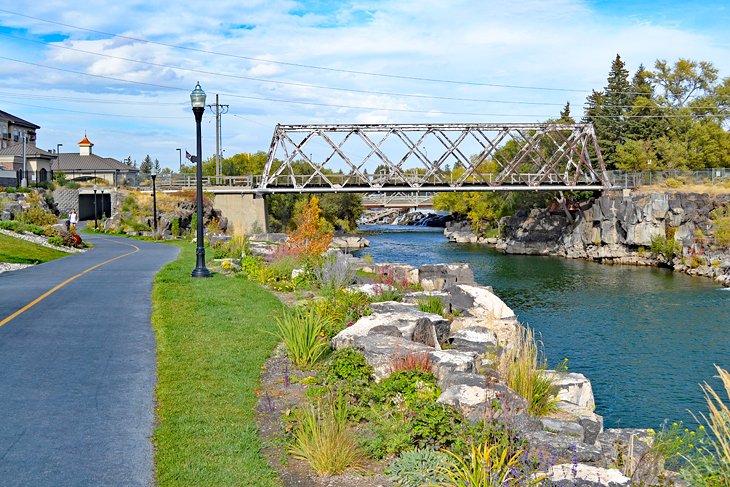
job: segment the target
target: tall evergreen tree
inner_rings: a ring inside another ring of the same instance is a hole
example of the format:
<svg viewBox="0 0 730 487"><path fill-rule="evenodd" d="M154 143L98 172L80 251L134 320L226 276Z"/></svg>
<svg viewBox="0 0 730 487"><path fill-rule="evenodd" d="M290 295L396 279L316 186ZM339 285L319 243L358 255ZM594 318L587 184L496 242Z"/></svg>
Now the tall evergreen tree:
<svg viewBox="0 0 730 487"><path fill-rule="evenodd" d="M607 85L602 92L593 92L588 98L587 119L592 122L595 127L598 140L607 167L614 167L617 147L624 143L625 139L627 115L631 108L631 98L632 94L631 85L628 79L628 72L621 58L618 53L612 64L607 80Z"/></svg>
<svg viewBox="0 0 730 487"><path fill-rule="evenodd" d="M564 108L560 113L560 117L558 121L560 123L572 124L576 122L575 121L572 117L570 111L570 102L566 102L566 104Z"/></svg>
<svg viewBox="0 0 730 487"><path fill-rule="evenodd" d="M162 170L159 160L156 158L153 166L157 174L159 174Z"/></svg>
<svg viewBox="0 0 730 487"><path fill-rule="evenodd" d="M146 174L150 174L152 167L152 161L150 156L146 155L142 163L141 163L139 168L141 173Z"/></svg>

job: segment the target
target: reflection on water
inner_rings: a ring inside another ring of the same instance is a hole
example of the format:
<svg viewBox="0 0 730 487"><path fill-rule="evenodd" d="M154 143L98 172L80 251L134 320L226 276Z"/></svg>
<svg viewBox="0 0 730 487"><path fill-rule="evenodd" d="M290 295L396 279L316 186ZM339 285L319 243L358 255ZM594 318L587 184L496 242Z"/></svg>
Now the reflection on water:
<svg viewBox="0 0 730 487"><path fill-rule="evenodd" d="M549 362L553 366L568 356L570 369L585 374L593 383L597 413L604 415L606 427L657 427L664 419L693 421L687 409L697 412L705 411L703 396L698 384L706 380L716 387L721 387L713 377L713 363L730 369L730 294L707 279L694 278L662 269L625 266L607 266L584 261L545 257L505 255L482 246L448 243L439 229L385 226L369 226L371 246L359 254L370 254L376 262L401 262L415 265L443 262L469 262L480 284L493 286L496 292L517 314L522 322L534 327L542 336Z"/></svg>

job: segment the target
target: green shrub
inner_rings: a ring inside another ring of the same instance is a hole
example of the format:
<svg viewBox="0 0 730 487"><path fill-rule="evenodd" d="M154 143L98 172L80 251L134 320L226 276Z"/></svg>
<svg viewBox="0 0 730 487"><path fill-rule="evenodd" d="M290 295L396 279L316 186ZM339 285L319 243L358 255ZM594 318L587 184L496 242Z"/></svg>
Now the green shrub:
<svg viewBox="0 0 730 487"><path fill-rule="evenodd" d="M46 234L45 229L37 225L32 224L24 223L18 220L11 220L7 221L0 221L0 228L18 233L27 232L42 236Z"/></svg>
<svg viewBox="0 0 730 487"><path fill-rule="evenodd" d="M444 311L443 305L440 299L436 296L429 296L427 297L421 297L418 301L419 310L423 312L437 314L442 315Z"/></svg>
<svg viewBox="0 0 730 487"><path fill-rule="evenodd" d="M232 258L239 259L248 253L249 247L248 237L237 235L226 241L221 241L211 247L215 258ZM177 218L173 222L173 235L175 235L175 230L174 225L175 221L178 221L177 235L179 232L179 222Z"/></svg>
<svg viewBox="0 0 730 487"><path fill-rule="evenodd" d="M64 240L62 237L58 236L52 236L54 237L49 237L48 242L49 244L57 246L61 246L64 244Z"/></svg>
<svg viewBox="0 0 730 487"><path fill-rule="evenodd" d="M419 447L443 448L455 446L462 442L466 436L466 432L470 430L470 422L453 406L437 402L434 397L431 401L421 399L415 400L412 404L413 415L412 420L412 426L413 444Z"/></svg>
<svg viewBox="0 0 730 487"><path fill-rule="evenodd" d="M664 181L664 185L670 188L677 188L683 185L684 183L680 180L673 178L668 178Z"/></svg>
<svg viewBox="0 0 730 487"><path fill-rule="evenodd" d="M711 212L711 216L714 229L714 238L717 245L725 247L730 247L730 204L725 207L717 208Z"/></svg>
<svg viewBox="0 0 730 487"><path fill-rule="evenodd" d="M413 448L412 424L408 415L403 412L381 407L373 409L369 412L378 419L371 421L368 434L365 435L361 441L361 445L368 455L376 459L380 459L397 455L403 451Z"/></svg>
<svg viewBox="0 0 730 487"><path fill-rule="evenodd" d="M340 290L322 299L313 300L306 306L316 313L330 318L330 326L325 329L325 336L330 339L347 327L355 323L360 317L370 315L371 313L369 297L365 293L359 292L352 292L345 290Z"/></svg>
<svg viewBox="0 0 730 487"><path fill-rule="evenodd" d="M385 471L391 481L403 487L421 487L425 485L433 485L439 478L435 471L438 467L444 467L449 460L449 456L442 452L427 448L425 449L420 449L404 451Z"/></svg>
<svg viewBox="0 0 730 487"><path fill-rule="evenodd" d="M316 315L303 308L295 308L294 310L286 311L282 317L277 319L277 335L285 345L287 354L295 366L301 368L311 367L329 348L329 344L322 335L323 329L328 323L328 317Z"/></svg>
<svg viewBox="0 0 730 487"><path fill-rule="evenodd" d="M305 409L299 413L298 421L293 430L294 436L289 452L295 457L307 461L316 473L321 476L326 476L340 473L349 468L361 469L364 461L365 455L358 443L355 434L347 428L347 412L346 403L340 399L331 403Z"/></svg>
<svg viewBox="0 0 730 487"><path fill-rule="evenodd" d="M31 206L31 207L19 213L16 218L19 222L40 226L52 225L57 223L58 219L56 215L41 208L36 206Z"/></svg>
<svg viewBox="0 0 730 487"><path fill-rule="evenodd" d="M380 404L403 403L410 406L415 400L426 401L435 401L441 393L440 389L436 385L436 377L430 372L426 372L419 370L412 369L395 372L374 386L371 392L370 399L375 402Z"/></svg>
<svg viewBox="0 0 730 487"><path fill-rule="evenodd" d="M174 217L171 223L171 232L172 236L177 237L181 236L180 235L180 221L179 217Z"/></svg>
<svg viewBox="0 0 730 487"><path fill-rule="evenodd" d="M351 347L349 347L335 351L328 359L324 374L324 381L329 384L337 382L341 380L350 381L371 381L373 376L373 368L367 364L366 360L361 352Z"/></svg>
<svg viewBox="0 0 730 487"><path fill-rule="evenodd" d="M655 255L663 255L666 259L670 260L681 253L681 245L673 237L666 237L658 235L651 238L650 252Z"/></svg>
<svg viewBox="0 0 730 487"><path fill-rule="evenodd" d="M690 259L689 266L694 269L695 269L705 264L706 262L704 258L700 256L696 255L692 255Z"/></svg>
<svg viewBox="0 0 730 487"><path fill-rule="evenodd" d="M82 186L78 183L73 181L69 181L63 186L69 189L78 189Z"/></svg>

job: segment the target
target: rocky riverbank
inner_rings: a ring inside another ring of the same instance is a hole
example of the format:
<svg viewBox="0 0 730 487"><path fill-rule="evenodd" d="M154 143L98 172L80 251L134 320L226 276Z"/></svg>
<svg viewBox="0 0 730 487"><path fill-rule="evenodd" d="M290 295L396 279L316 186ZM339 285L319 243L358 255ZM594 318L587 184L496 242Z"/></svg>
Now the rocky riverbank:
<svg viewBox="0 0 730 487"><path fill-rule="evenodd" d="M515 341L522 328L513 311L488 287L475 283L471 268L465 264L439 264L416 267L399 264L359 264L365 273L377 273L385 269L396 278L419 283L424 290L407 294L401 302L371 303L372 312L338 334L332 341L332 348L353 347L361 351L375 372L376 380L382 380L390 374L393 357L406 354L427 355L442 392L437 401L455 407L474 423L485 418L496 419L514 430L529 446L529 451L536 458L546 456L553 458L547 472L555 485L619 486L631 484L632 480L616 469L630 444L635 458L628 460L636 465L651 446L651 437L644 429L603 429L603 418L594 411L595 406L591 382L579 372L547 371L555 384L559 401L557 411L546 416L534 416L528 413L527 401L507 386L498 369L499 355L515 345ZM420 311L418 303L429 295L438 297L446 309L458 316L448 321L440 315ZM661 471L658 464L645 464L646 475L653 476ZM371 292L369 285L355 287L364 292Z"/></svg>
<svg viewBox="0 0 730 487"><path fill-rule="evenodd" d="M730 194L719 194L668 192L611 192L581 204L568 213L542 208L519 212L511 217L503 218L500 224L500 238L495 240L478 239L464 222L455 222L447 226L445 233L451 242L494 243L498 249L511 254L548 255L591 260L608 264L623 264L667 267L679 272L711 278L725 286L730 286L730 251L714 245L711 211L730 205Z"/></svg>

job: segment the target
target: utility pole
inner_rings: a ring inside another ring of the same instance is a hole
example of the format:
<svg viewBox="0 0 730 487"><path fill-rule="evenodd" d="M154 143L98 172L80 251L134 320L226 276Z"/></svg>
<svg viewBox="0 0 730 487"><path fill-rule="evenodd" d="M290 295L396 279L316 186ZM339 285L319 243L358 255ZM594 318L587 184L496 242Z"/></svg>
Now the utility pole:
<svg viewBox="0 0 730 487"><path fill-rule="evenodd" d="M215 105L207 105L212 111L215 107L216 123L216 184L220 184L220 177L222 173L222 167L220 147L221 134L220 136L221 128L221 115L227 113L230 105L223 105L219 104L219 96L217 93Z"/></svg>

